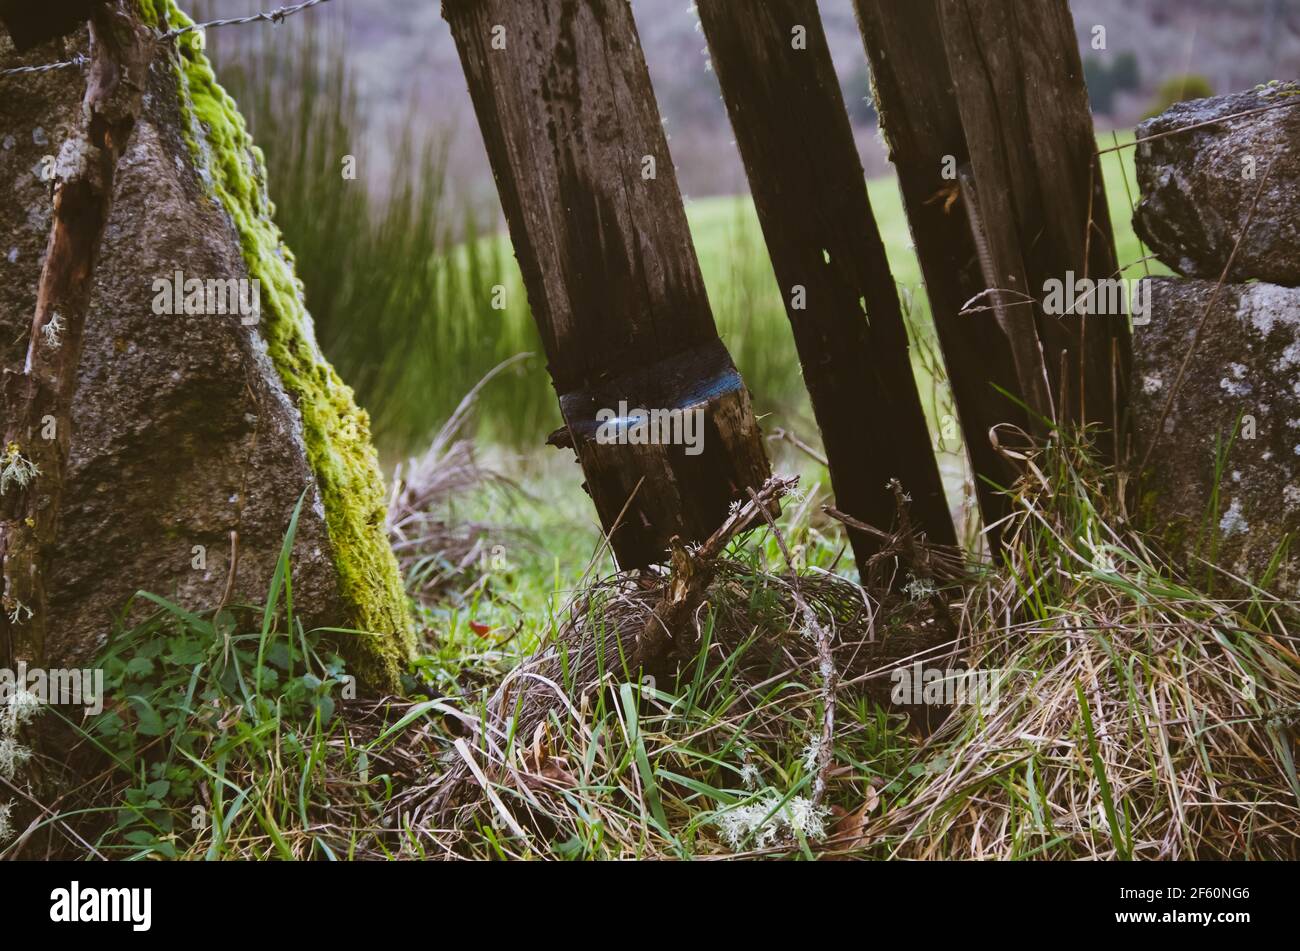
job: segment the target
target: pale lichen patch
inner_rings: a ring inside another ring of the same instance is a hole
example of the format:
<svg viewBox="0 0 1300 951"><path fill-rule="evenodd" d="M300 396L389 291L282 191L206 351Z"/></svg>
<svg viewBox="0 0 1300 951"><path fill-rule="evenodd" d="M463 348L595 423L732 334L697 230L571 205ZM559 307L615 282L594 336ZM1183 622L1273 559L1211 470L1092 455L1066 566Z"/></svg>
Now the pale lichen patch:
<svg viewBox="0 0 1300 951"><path fill-rule="evenodd" d="M1285 487L1283 491L1283 501L1287 514L1300 508L1300 485L1290 484Z"/></svg>
<svg viewBox="0 0 1300 951"><path fill-rule="evenodd" d="M1296 309L1296 293L1295 289L1264 283L1249 285L1249 292L1244 292L1239 296L1237 317L1244 322L1248 319L1259 335L1268 336L1278 324L1300 326L1300 316Z"/></svg>
<svg viewBox="0 0 1300 951"><path fill-rule="evenodd" d="M54 172L57 179L67 181L84 177L86 173L92 146L83 132L70 137L64 141L56 161Z"/></svg>
<svg viewBox="0 0 1300 951"><path fill-rule="evenodd" d="M1225 539L1235 534L1246 534L1249 530L1249 525L1242 513L1240 499L1234 499L1222 517L1219 524L1220 532Z"/></svg>
<svg viewBox="0 0 1300 951"><path fill-rule="evenodd" d="M1220 382L1220 387L1231 396L1238 397L1249 395L1251 391L1250 385L1225 377Z"/></svg>

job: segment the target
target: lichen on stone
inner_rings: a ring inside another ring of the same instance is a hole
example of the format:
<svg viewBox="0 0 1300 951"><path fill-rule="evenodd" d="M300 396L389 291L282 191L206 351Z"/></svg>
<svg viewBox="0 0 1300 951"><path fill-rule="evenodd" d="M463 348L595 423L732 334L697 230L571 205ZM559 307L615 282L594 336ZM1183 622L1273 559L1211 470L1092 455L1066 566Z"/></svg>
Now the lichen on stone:
<svg viewBox="0 0 1300 951"><path fill-rule="evenodd" d="M413 646L412 620L397 564L384 530L386 497L367 414L355 404L354 394L320 352L290 251L273 219L274 208L267 195L264 156L253 143L233 98L220 86L197 34L177 36L175 53L168 53L177 69L185 137L204 185L227 212L239 237L250 277L260 281L263 300L259 329L278 375L300 411L308 460L318 481L343 599L354 615L345 622L356 630L377 636L344 640L342 650L362 681L392 687ZM138 0L145 22L163 31L193 24L172 0Z"/></svg>
<svg viewBox="0 0 1300 951"><path fill-rule="evenodd" d="M1249 526L1243 514L1240 499L1234 499L1220 521L1219 526L1221 534L1226 538L1236 534L1246 534L1249 530Z"/></svg>
<svg viewBox="0 0 1300 951"><path fill-rule="evenodd" d="M1249 320L1255 331L1261 336L1268 336L1278 324L1300 328L1300 315L1296 312L1294 289L1261 282L1249 286L1246 292L1240 295L1237 313L1238 319L1243 322Z"/></svg>

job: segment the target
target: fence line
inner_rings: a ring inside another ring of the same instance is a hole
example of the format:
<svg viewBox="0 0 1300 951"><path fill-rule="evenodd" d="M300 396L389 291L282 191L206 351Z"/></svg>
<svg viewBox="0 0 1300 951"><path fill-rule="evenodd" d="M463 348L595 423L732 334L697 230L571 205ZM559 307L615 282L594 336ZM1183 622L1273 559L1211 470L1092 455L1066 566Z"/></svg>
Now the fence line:
<svg viewBox="0 0 1300 951"><path fill-rule="evenodd" d="M228 26L265 22L277 25L293 15L334 0L305 0L300 3L246 16L217 19L157 33L157 38L161 43L170 42L183 35ZM69 60L33 66L16 67L0 71L0 77L48 72L69 68L84 68L90 61L86 54L78 54Z"/></svg>

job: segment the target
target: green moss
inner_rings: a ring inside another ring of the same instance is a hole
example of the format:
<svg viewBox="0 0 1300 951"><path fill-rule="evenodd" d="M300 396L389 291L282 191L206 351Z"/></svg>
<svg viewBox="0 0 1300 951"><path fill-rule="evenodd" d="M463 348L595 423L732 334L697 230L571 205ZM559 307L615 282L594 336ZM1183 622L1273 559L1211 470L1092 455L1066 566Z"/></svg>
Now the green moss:
<svg viewBox="0 0 1300 951"><path fill-rule="evenodd" d="M177 67L187 139L205 183L230 216L239 235L250 276L261 282L262 319L259 326L279 376L301 412L308 458L319 483L342 594L352 613L348 625L376 636L344 641L343 651L359 678L376 686L395 687L400 668L412 651L414 640L410 614L398 567L384 530L386 496L367 414L356 405L354 396L320 352L295 271L293 256L283 243L266 190L263 154L252 142L235 102L221 87L195 33L178 38ZM192 23L170 0L138 0L146 22L163 30Z"/></svg>

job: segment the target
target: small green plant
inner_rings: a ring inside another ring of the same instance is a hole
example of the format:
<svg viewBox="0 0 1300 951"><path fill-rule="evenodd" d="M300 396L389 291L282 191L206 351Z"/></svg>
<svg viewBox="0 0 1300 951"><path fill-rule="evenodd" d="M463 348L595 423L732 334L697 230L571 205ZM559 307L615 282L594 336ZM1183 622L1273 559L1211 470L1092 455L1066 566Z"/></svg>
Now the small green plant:
<svg viewBox="0 0 1300 951"><path fill-rule="evenodd" d="M1262 97L1284 97L1300 95L1300 84L1295 81L1282 81L1274 79L1264 83L1256 84L1255 91Z"/></svg>
<svg viewBox="0 0 1300 951"><path fill-rule="evenodd" d="M325 636L342 632L306 631L293 612L289 557L299 515L295 510L265 606L259 611L235 607L200 616L152 593L136 595L159 609L150 619L114 637L99 662L105 673L105 710L83 727L86 738L110 759L125 783L118 787L121 798L97 847L103 854L120 857L204 855L219 858L250 821L266 834L280 857L301 857L281 830L291 826L309 828L320 781L323 745L335 728L336 697L350 684L342 660L326 645ZM260 625L240 625L260 612ZM329 850L320 839L312 845Z"/></svg>
<svg viewBox="0 0 1300 951"><path fill-rule="evenodd" d="M1212 97L1214 93L1213 86L1207 78L1198 74L1186 74L1172 77L1162 83L1150 108L1143 118L1151 118L1164 112L1176 103Z"/></svg>

